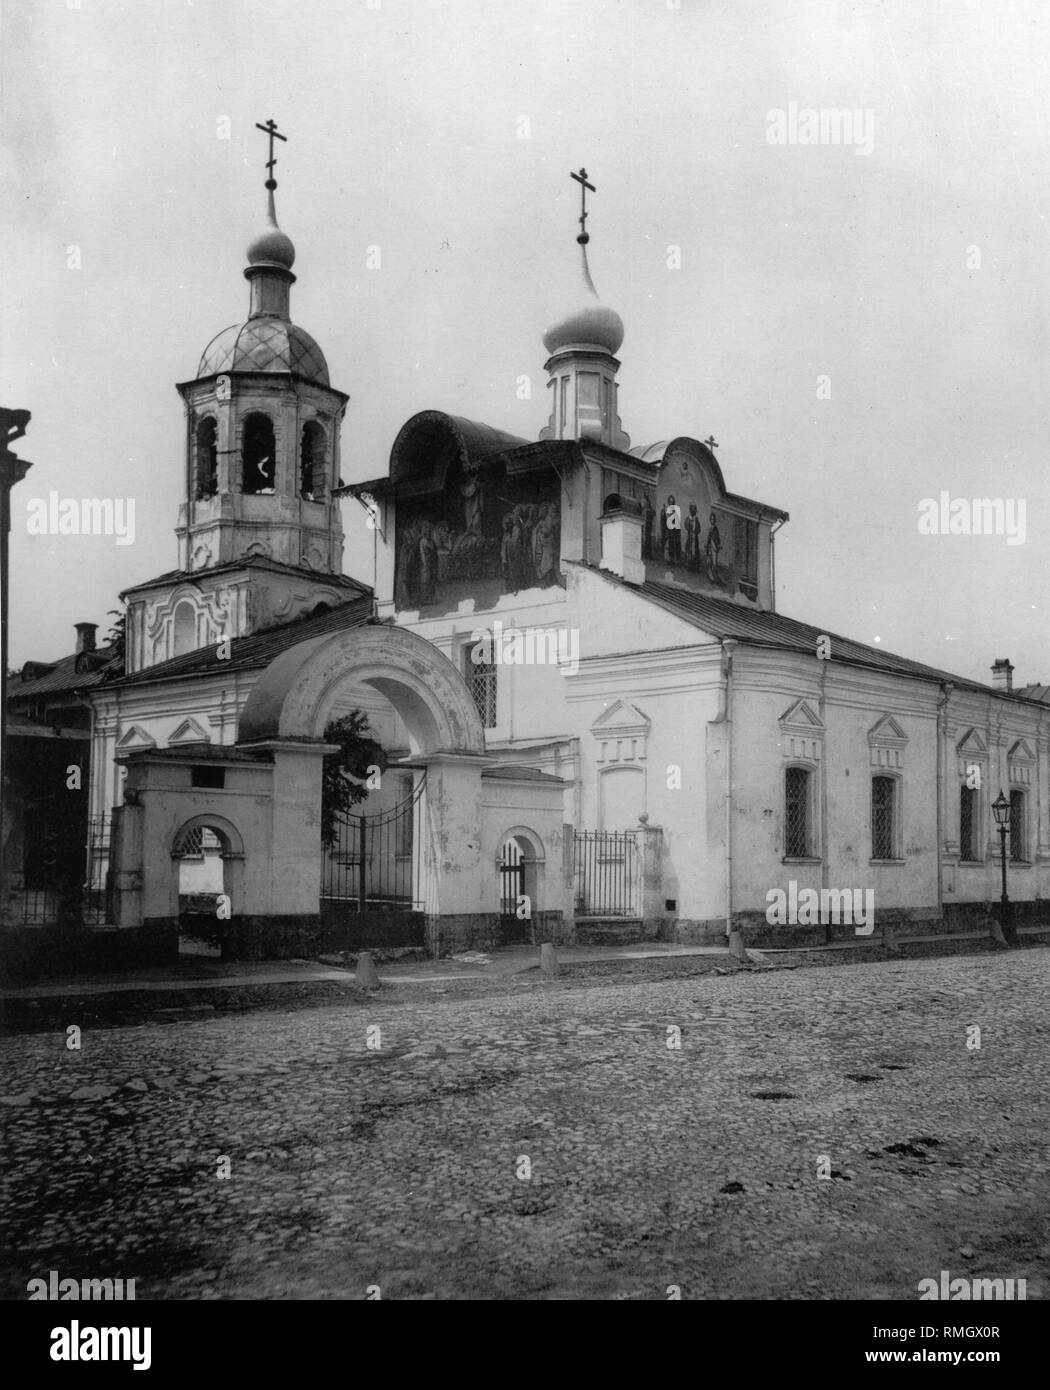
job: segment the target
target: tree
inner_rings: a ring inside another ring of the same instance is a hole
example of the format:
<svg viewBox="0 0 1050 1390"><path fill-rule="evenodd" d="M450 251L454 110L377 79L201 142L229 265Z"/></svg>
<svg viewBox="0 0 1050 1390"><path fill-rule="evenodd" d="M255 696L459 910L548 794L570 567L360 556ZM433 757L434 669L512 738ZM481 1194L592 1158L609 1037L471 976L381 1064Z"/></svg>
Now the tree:
<svg viewBox="0 0 1050 1390"><path fill-rule="evenodd" d="M369 768L378 768L381 774L388 767L388 760L380 744L372 737L366 716L356 709L348 715L329 722L324 731L324 741L339 745L339 752L325 756L323 763L322 806L322 842L327 848L337 843L339 818L367 797Z"/></svg>
<svg viewBox="0 0 1050 1390"><path fill-rule="evenodd" d="M126 610L109 610L107 614L115 619L105 639L105 644L112 648L112 656L119 660L122 672L125 664L126 626L127 614Z"/></svg>

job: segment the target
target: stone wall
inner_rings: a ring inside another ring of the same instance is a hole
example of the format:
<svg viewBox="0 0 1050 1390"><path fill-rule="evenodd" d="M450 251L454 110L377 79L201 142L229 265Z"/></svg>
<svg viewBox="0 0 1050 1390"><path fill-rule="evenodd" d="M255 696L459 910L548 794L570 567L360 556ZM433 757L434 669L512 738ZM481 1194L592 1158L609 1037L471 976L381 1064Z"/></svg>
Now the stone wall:
<svg viewBox="0 0 1050 1390"><path fill-rule="evenodd" d="M175 922L145 924L136 929L40 927L8 928L4 929L0 959L0 984L13 987L41 980L93 973L133 971L149 966L172 965L178 962L178 931Z"/></svg>

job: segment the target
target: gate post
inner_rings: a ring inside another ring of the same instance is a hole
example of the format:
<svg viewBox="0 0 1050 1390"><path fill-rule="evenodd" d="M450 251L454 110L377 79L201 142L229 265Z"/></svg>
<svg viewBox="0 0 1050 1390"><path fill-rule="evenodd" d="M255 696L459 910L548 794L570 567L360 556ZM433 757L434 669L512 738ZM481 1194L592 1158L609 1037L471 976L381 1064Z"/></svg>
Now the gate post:
<svg viewBox="0 0 1050 1390"><path fill-rule="evenodd" d="M640 824L636 833L640 861L639 865L640 897L638 912L642 919L643 933L646 938L657 938L664 915L663 870L663 828L645 823Z"/></svg>
<svg viewBox="0 0 1050 1390"><path fill-rule="evenodd" d="M498 917L498 905L489 876L482 871L483 807L481 773L493 761L477 754L441 753L426 754L413 760L427 767L427 849L432 861L431 885L434 896L433 906L428 905L428 934L437 954L449 947L460 948L490 937ZM486 899L492 900L492 910L484 911Z"/></svg>

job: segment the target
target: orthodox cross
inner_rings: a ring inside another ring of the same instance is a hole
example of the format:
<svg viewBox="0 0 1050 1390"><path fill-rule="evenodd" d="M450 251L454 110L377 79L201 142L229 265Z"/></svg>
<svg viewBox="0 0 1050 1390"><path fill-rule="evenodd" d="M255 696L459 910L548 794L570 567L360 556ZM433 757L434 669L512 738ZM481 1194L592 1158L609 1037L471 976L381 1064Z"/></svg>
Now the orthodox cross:
<svg viewBox="0 0 1050 1390"><path fill-rule="evenodd" d="M272 191L278 186L273 176L273 170L277 161L274 155L274 138L286 143L287 137L278 132L275 120L271 117L265 125L256 122L256 127L269 136L269 158L266 166L269 172L269 176L266 182L266 188Z"/></svg>
<svg viewBox="0 0 1050 1390"><path fill-rule="evenodd" d="M570 177L581 185L581 214L579 220L581 228L581 232L577 239L582 244L586 244L589 240L585 225L587 216L586 207L586 190L596 192L595 186L588 182L586 169L581 166L579 173L570 171Z"/></svg>
<svg viewBox="0 0 1050 1390"><path fill-rule="evenodd" d="M707 447L713 451L719 447L719 446L713 435L708 437L704 442Z"/></svg>

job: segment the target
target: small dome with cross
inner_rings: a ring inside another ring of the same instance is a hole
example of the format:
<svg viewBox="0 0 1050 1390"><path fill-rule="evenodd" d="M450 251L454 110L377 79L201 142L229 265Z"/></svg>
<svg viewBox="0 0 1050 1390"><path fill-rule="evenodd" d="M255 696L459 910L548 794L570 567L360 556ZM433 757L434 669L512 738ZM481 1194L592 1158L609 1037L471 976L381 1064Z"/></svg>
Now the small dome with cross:
<svg viewBox="0 0 1050 1390"><path fill-rule="evenodd" d="M589 272L585 246L581 246L582 284L578 284L573 307L548 328L542 338L548 353L553 354L573 348L596 348L615 356L624 339L624 324L619 314L599 299Z"/></svg>

